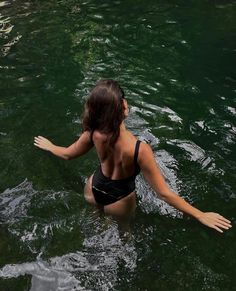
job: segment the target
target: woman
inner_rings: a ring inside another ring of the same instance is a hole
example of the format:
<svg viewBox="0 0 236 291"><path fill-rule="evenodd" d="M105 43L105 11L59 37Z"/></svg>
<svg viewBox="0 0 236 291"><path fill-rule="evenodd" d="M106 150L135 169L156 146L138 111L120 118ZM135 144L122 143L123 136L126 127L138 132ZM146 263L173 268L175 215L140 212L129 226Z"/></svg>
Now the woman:
<svg viewBox="0 0 236 291"><path fill-rule="evenodd" d="M61 147L55 145L47 139L41 136L35 137L34 145L55 155L67 160L78 157L86 153L94 146L95 146L100 162L99 166L92 176L88 180L85 187L85 199L89 202L103 208L104 212L117 217L125 217L134 212L136 206L135 187L135 178L141 170L146 180L157 194L165 201L177 209L195 218L203 224L220 232L231 227L231 222L219 214L211 212L203 212L192 206L172 191L168 187L157 165L152 151L149 145L137 140L133 134L127 130L124 123L124 119L128 116L128 106L123 91L115 80L100 80L91 92L85 106L83 121L83 133L77 141L68 147Z"/></svg>

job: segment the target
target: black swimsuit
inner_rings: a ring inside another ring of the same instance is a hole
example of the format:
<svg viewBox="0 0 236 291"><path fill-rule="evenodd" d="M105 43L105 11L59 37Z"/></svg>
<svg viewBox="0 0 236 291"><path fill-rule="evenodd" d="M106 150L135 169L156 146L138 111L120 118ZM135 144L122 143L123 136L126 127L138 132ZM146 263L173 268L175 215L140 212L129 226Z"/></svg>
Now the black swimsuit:
<svg viewBox="0 0 236 291"><path fill-rule="evenodd" d="M95 201L99 204L104 205L108 205L117 201L127 196L135 190L135 177L140 173L140 168L137 162L138 155L140 143L139 139L136 143L134 155L134 160L135 170L133 175L129 177L122 179L117 180L113 180L105 176L102 172L101 166L100 164L93 176L92 183L92 191L94 195Z"/></svg>

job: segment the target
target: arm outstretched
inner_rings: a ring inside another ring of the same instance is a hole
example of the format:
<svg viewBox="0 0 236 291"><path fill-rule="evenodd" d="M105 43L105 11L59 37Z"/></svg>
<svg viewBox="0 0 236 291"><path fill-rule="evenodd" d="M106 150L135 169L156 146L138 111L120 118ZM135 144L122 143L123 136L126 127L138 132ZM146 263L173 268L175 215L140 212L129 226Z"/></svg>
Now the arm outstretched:
<svg viewBox="0 0 236 291"><path fill-rule="evenodd" d="M213 228L219 232L223 232L222 229L229 229L231 226L231 222L227 219L217 213L211 212L203 212L196 208L191 205L179 196L174 192L170 190L163 177L154 157L153 152L149 145L142 143L140 148L140 152L138 160L141 169L146 180L155 192L160 195L163 200L177 209L187 214L192 216L200 222L208 227Z"/></svg>
<svg viewBox="0 0 236 291"><path fill-rule="evenodd" d="M78 140L69 146L67 147L63 147L55 145L50 141L42 136L38 136L34 138L34 145L39 148L48 151L57 156L66 160L69 160L80 156L88 152L93 146L92 142L91 144L90 133L87 131L83 133L82 134Z"/></svg>

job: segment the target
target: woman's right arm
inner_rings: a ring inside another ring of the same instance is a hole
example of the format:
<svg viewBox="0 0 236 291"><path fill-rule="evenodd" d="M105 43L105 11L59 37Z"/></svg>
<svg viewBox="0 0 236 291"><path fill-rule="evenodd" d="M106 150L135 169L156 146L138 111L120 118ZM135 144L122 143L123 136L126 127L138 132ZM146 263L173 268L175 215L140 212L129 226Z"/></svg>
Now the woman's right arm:
<svg viewBox="0 0 236 291"><path fill-rule="evenodd" d="M90 136L90 132L86 131L87 132L83 132L79 139L74 143L67 147L64 147L58 146L54 144L49 140L44 137L40 136L35 137L34 140L34 145L39 148L48 151L57 156L66 160L69 160L80 156L88 152L93 146Z"/></svg>
<svg viewBox="0 0 236 291"><path fill-rule="evenodd" d="M141 143L139 154L138 162L146 180L156 193L160 195L163 200L177 209L187 214L192 216L200 222L208 227L216 229L219 232L223 232L222 229L229 229L231 226L231 222L219 214L212 212L203 212L196 208L191 205L174 192L170 190L163 177L154 157L153 152L149 145Z"/></svg>

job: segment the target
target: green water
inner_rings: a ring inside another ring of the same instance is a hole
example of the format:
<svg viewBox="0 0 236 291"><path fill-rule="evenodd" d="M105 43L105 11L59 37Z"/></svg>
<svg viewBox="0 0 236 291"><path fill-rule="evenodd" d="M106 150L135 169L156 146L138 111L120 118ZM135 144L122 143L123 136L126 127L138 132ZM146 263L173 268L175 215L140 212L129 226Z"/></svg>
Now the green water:
<svg viewBox="0 0 236 291"><path fill-rule="evenodd" d="M236 290L236 237L235 233L236 193L236 120L236 78L235 74L236 34L236 1L94 1L53 1L0 1L0 10L0 210L0 290L162 290ZM205 211L216 211L231 219L234 227L223 235L205 227L175 210L156 198L141 176L137 180L138 209L128 239L121 236L114 221L97 215L83 200L83 187L87 176L93 172L97 164L95 151L77 160L65 162L33 147L34 135L44 135L60 145L70 145L81 132L81 115L85 98L90 89L99 78L109 78L117 79L125 91L130 107L130 115L127 121L128 128L141 139L149 142L152 146L157 160L170 186L189 202Z"/></svg>

